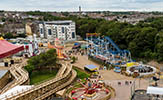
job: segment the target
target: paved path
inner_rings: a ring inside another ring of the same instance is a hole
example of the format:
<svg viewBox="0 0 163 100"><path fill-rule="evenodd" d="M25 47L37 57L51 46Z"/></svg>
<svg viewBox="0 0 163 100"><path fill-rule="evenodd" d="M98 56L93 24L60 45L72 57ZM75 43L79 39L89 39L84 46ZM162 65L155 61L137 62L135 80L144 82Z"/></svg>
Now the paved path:
<svg viewBox="0 0 163 100"><path fill-rule="evenodd" d="M116 97L115 98L111 98L111 100L130 100L131 94L131 86L133 86L133 84L134 80L108 80L104 80L104 81L107 85L111 85L115 90L116 94ZM146 80L140 80L140 82L138 78L135 82L135 88L138 89L147 89L148 83ZM129 83L128 85L125 84L126 81L130 82ZM121 85L118 84L118 82L121 82ZM131 81L133 83L131 84L130 84ZM140 83L140 88L139 85L139 81Z"/></svg>
<svg viewBox="0 0 163 100"><path fill-rule="evenodd" d="M9 67L6 67L0 66L0 70L9 70Z"/></svg>
<svg viewBox="0 0 163 100"><path fill-rule="evenodd" d="M99 72L102 77L102 79L107 80L134 80L134 78L123 75L119 73L117 73L112 70L100 70Z"/></svg>
<svg viewBox="0 0 163 100"><path fill-rule="evenodd" d="M91 65L92 64L97 66L98 68L100 65L92 61L88 60L88 58L85 54L84 56L79 55L75 55L73 56L78 57L78 59L75 64L72 65L74 65L83 69L84 69L84 66L87 65Z"/></svg>

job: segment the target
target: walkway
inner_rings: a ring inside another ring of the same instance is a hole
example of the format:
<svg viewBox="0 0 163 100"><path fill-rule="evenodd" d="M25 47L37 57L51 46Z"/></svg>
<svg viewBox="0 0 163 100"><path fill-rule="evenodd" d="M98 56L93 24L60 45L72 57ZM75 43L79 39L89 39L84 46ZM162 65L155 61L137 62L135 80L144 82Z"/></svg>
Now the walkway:
<svg viewBox="0 0 163 100"><path fill-rule="evenodd" d="M104 81L107 85L111 85L115 90L116 94L116 97L115 98L111 98L111 100L130 100L131 94L131 86L133 86L133 84L134 80L104 80ZM146 80L140 80L140 82L138 78L135 82L135 88L138 89L147 89L148 83ZM127 81L128 83L128 85L124 83ZM120 82L121 84L121 85L117 83ZM140 83L140 88L139 85L139 81ZM129 83L132 82L131 84Z"/></svg>

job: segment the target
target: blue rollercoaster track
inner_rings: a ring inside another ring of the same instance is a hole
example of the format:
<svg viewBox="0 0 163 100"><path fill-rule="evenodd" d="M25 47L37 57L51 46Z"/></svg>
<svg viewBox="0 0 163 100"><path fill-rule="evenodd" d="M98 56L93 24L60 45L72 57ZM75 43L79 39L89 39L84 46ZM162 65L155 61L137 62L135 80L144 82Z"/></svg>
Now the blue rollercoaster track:
<svg viewBox="0 0 163 100"><path fill-rule="evenodd" d="M114 55L118 55L117 54L122 57L127 56L125 55L130 55L130 51L128 50L121 50L110 37L104 36L106 37L99 37L95 38L95 37L85 39L88 41L92 43L93 43L93 47L94 51L96 51L92 54L94 55L98 54L103 55L110 54L110 53ZM115 50L113 50L107 46L107 50L105 47L106 45L110 44L111 44L114 49ZM131 62L131 58L127 58L130 60ZM91 54L92 52L93 50L91 50ZM90 46L87 47L90 48Z"/></svg>

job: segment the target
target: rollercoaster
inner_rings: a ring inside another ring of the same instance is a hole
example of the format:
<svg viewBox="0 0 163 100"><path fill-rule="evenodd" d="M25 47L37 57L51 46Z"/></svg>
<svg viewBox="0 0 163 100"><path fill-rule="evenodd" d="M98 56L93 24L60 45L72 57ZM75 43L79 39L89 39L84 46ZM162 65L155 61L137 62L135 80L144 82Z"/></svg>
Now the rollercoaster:
<svg viewBox="0 0 163 100"><path fill-rule="evenodd" d="M11 95L6 95L0 98L2 100L45 100L43 99L47 100L49 98L55 93L59 91L67 86L72 83L72 82L75 78L77 73L72 69L72 65L71 65L67 63L63 63L61 68L59 70L57 74L57 77L53 78L52 80L46 81L40 84L36 85L33 87L26 90L23 90L16 93L11 93ZM2 93L10 89L15 86L20 85L27 81L29 79L28 74L23 68L27 63L26 59L25 61L20 64L21 65L14 67L16 66L11 67L10 72L11 70L11 72L15 78L14 82L13 84L9 84L8 87L6 87Z"/></svg>
<svg viewBox="0 0 163 100"><path fill-rule="evenodd" d="M132 61L131 56L131 55L130 51L126 50L121 50L113 41L110 37L104 36L100 36L100 34L94 33L87 33L86 37L87 45L87 50L88 56L90 56L103 61L105 63L116 65L119 64L126 64L128 62Z"/></svg>

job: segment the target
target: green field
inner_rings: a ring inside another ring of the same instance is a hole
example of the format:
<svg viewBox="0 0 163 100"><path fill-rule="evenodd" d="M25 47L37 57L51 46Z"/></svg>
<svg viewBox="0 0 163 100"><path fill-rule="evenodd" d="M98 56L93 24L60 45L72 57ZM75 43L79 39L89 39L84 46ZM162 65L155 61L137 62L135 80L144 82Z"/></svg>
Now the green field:
<svg viewBox="0 0 163 100"><path fill-rule="evenodd" d="M86 78L90 77L90 74L86 73L85 71L80 69L76 67L73 67L73 68L77 73L77 78L83 79Z"/></svg>
<svg viewBox="0 0 163 100"><path fill-rule="evenodd" d="M58 71L59 70L54 70L50 71L52 72L43 70L41 71L32 72L32 74L30 76L30 83L31 85L40 83L44 81L49 80L54 77L55 77Z"/></svg>

